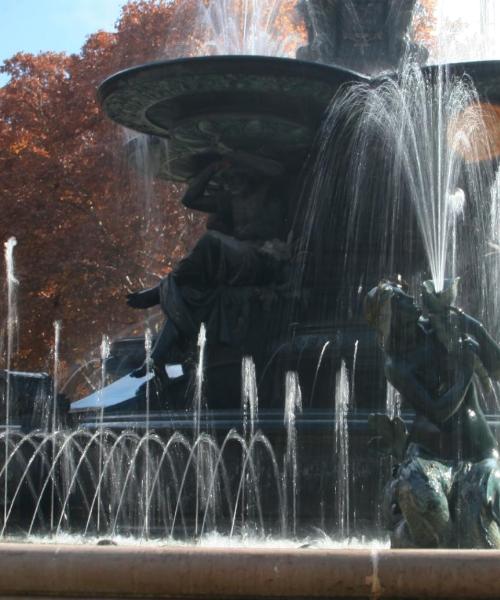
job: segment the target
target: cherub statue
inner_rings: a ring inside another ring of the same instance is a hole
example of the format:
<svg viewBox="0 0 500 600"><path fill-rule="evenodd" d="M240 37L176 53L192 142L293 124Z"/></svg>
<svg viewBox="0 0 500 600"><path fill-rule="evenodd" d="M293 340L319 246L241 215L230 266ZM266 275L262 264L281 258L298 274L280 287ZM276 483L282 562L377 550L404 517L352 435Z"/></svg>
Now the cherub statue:
<svg viewBox="0 0 500 600"><path fill-rule="evenodd" d="M427 317L423 315L403 284L391 281L383 281L369 292L365 300L365 314L368 321L377 331L385 357L385 372L387 380L400 392L402 399L415 410L415 418L406 440L403 458L390 485L389 502L393 520L391 540L393 547L455 547L500 548L500 472L498 445L480 406L474 380L479 366L490 377L496 377L500 367L500 348L478 320L449 305L455 301L457 282L449 282L444 293L438 294L428 282L424 283L423 299Z"/></svg>

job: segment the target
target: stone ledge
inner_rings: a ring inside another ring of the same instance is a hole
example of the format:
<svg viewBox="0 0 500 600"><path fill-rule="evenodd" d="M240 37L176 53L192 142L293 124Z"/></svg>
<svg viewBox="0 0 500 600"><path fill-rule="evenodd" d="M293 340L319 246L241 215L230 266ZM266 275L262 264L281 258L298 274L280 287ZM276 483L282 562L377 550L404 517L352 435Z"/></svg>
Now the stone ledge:
<svg viewBox="0 0 500 600"><path fill-rule="evenodd" d="M267 598L500 598L500 552L476 550L453 551L399 550L223 548L129 546L90 546L42 545L5 543L0 545L0 598L5 599L11 597L118 598L234 599Z"/></svg>

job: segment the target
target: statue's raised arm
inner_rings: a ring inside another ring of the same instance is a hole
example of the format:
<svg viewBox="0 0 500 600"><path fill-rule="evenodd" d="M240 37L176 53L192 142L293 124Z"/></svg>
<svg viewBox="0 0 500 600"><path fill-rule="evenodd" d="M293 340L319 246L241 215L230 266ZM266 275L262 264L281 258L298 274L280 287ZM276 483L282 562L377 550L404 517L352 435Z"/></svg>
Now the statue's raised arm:
<svg viewBox="0 0 500 600"><path fill-rule="evenodd" d="M217 187L214 189L209 189L209 185L214 179L215 175L219 173L230 165L229 161L218 160L211 163L207 166L189 182L188 187L181 200L184 206L188 208L210 213L216 213L220 208L220 197L223 193L222 189Z"/></svg>

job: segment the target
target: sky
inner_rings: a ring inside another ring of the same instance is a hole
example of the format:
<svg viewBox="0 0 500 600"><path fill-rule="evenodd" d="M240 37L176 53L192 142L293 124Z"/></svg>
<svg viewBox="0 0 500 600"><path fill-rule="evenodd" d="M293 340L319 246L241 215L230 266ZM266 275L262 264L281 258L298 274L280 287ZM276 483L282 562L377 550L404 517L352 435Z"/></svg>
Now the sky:
<svg viewBox="0 0 500 600"><path fill-rule="evenodd" d="M500 59L500 0L438 0L438 36L440 40L440 48L438 48L438 56L443 61L481 60ZM458 28L449 26L458 20L460 24Z"/></svg>
<svg viewBox="0 0 500 600"><path fill-rule="evenodd" d="M113 30L114 25L120 14L120 8L127 0L0 0L0 63L19 51L37 53L41 51L64 51L70 53L79 51L88 35L100 29ZM443 59L453 60L487 58L500 58L500 0L439 0L443 18ZM464 24L464 30L450 37L447 33L448 26L447 19L458 19ZM0 76L0 86L6 83L7 78ZM481 46L474 42L483 39ZM484 21L481 26L481 13Z"/></svg>
<svg viewBox="0 0 500 600"><path fill-rule="evenodd" d="M42 51L64 51L69 53L78 52L88 35L100 29L112 30L125 0L0 0L0 63L19 51L35 53ZM6 78L0 78L0 86L6 82Z"/></svg>

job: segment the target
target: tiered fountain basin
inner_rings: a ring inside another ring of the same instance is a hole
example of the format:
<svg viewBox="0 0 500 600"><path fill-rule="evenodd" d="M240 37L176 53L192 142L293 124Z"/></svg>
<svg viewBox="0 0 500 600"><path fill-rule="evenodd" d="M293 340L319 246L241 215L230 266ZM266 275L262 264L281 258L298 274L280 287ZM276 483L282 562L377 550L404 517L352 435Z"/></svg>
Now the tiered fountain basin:
<svg viewBox="0 0 500 600"><path fill-rule="evenodd" d="M168 139L168 151L157 150L158 154L154 162L155 176L184 181L198 172L202 165L219 153L221 148L244 151L283 162L288 166L300 169L318 130L324 111L339 88L349 82L369 81L366 76L341 68L292 59L258 56L209 56L155 62L124 70L106 79L99 88L99 99L106 114L117 123L135 131Z"/></svg>
<svg viewBox="0 0 500 600"><path fill-rule="evenodd" d="M301 168L318 132L324 112L336 93L344 86L355 83L371 83L376 86L380 80L336 65L328 65L293 59L262 56L207 56L155 62L126 69L106 79L99 88L99 99L106 114L115 122L137 132L167 139L168 149L157 147L153 164L156 176L172 180L186 181L223 148L230 150L238 149L281 161L291 168ZM498 60L444 65L432 65L423 69L430 85L436 84L441 77L469 78L473 82L485 110L488 123L493 129L490 151L497 156L500 151L498 116L500 108L500 72Z"/></svg>

